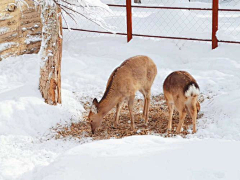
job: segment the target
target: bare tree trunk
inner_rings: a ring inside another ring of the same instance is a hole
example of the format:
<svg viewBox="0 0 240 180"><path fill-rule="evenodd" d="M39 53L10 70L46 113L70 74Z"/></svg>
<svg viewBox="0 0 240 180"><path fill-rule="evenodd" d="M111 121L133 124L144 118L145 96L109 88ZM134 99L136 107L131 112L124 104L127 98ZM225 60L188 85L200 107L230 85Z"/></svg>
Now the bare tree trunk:
<svg viewBox="0 0 240 180"><path fill-rule="evenodd" d="M134 3L141 3L141 0L134 0Z"/></svg>
<svg viewBox="0 0 240 180"><path fill-rule="evenodd" d="M61 9L57 5L49 6L43 3L42 7L42 11L43 37L41 51L42 59L40 73L40 80L39 85L40 91L47 104L54 105L61 103L61 70L62 48L62 28Z"/></svg>

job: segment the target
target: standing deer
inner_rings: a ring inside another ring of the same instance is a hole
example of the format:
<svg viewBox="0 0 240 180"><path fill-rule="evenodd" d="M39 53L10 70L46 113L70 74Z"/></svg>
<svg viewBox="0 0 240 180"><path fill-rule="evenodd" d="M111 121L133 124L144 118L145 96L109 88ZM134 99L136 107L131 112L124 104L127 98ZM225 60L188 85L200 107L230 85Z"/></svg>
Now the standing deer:
<svg viewBox="0 0 240 180"><path fill-rule="evenodd" d="M151 92L151 87L157 73L157 68L155 64L149 57L145 56L135 56L125 61L117 68L113 71L107 83L106 89L104 95L99 103L95 97L88 117L90 121L91 125L92 132L94 135L95 130L102 124L103 118L112 108L116 106L116 113L114 126L116 127L118 125L120 110L124 100L128 100L128 106L130 114L131 124L131 130L134 130L135 126L134 124L133 107L134 100L136 91L140 91L144 97L144 106L143 115L146 124L148 121L148 114L150 102Z"/></svg>
<svg viewBox="0 0 240 180"><path fill-rule="evenodd" d="M164 95L169 109L169 114L168 131L171 131L172 127L172 118L174 107L176 108L176 109L179 113L179 122L176 133L180 133L187 112L188 112L192 119L193 123L193 133L197 132L196 131L196 123L197 113L200 109L200 105L198 101L198 96L200 92L199 87L196 81L188 72L184 71L176 71L172 73L165 79L163 86Z"/></svg>

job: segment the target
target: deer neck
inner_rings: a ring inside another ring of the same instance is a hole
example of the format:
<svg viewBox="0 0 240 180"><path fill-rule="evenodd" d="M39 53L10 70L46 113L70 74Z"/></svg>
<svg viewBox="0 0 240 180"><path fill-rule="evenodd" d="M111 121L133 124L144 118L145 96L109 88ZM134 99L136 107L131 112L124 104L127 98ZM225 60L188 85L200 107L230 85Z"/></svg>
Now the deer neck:
<svg viewBox="0 0 240 180"><path fill-rule="evenodd" d="M109 94L108 96L104 98L99 102L98 111L103 117L113 108L115 107L118 102L118 98L114 97L114 95L112 98Z"/></svg>

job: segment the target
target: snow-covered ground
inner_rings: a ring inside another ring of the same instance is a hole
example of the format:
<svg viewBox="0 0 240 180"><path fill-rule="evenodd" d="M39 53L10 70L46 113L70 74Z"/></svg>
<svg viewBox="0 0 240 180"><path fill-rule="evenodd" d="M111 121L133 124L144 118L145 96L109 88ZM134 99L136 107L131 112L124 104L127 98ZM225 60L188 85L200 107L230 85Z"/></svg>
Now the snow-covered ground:
<svg viewBox="0 0 240 180"><path fill-rule="evenodd" d="M154 179L159 178L171 180L180 179L213 180L218 179L231 180L240 179L239 157L240 145L240 57L239 45L222 44L215 50L211 50L211 45L206 43L192 42L176 43L176 41L163 40L157 41L148 39L134 38L130 43L126 43L126 37L103 36L81 39L72 32L65 31L65 37L73 36L65 40L64 45L62 67L62 91L63 105L53 106L45 104L38 90L40 59L38 55L27 55L5 59L0 62L0 180L49 180L62 179L66 180L79 179L92 180L125 179ZM198 82L205 100L202 104L201 111L205 114L198 122L198 132L184 139L180 137L170 138L164 138L160 136L134 136L118 140L114 139L81 144L92 139L84 139L80 142L72 140L56 140L51 138L53 134L49 129L58 123L63 124L81 120L83 109L80 100L90 101L96 96L99 100L104 92L107 80L112 71L126 59L139 54L147 55L154 60L158 68L158 73L152 89L152 95L162 94L162 84L166 76L174 70L185 70L190 72Z"/></svg>
<svg viewBox="0 0 240 180"><path fill-rule="evenodd" d="M219 140L205 140L193 139L189 140L179 139L168 139L155 136L135 136L117 140L107 140L86 144L73 148L60 156L52 163L44 168L36 169L33 172L22 177L22 180L51 180L55 179L62 180L76 180L80 179L89 180L109 180L138 179L142 180L147 179L164 179L173 180L177 179L196 180L213 180L226 179L237 180L240 178L239 165L239 150L240 142L236 142Z"/></svg>
<svg viewBox="0 0 240 180"><path fill-rule="evenodd" d="M29 172L23 175L22 179L99 179L110 179L114 178L119 179L126 177L140 179L148 177L157 177L158 174L164 178L171 179L182 176L188 179L240 179L237 163L239 159L240 141L240 95L239 91L240 87L240 55L239 46L223 44L213 52L208 44L191 43L180 48L170 41L154 41L135 38L131 43L127 44L125 37L101 37L99 38L88 38L64 43L62 71L63 104L55 107L46 105L40 95L38 88L39 59L37 55L25 55L21 57L6 59L0 63L0 77L1 81L0 102L0 179L6 180L19 179L23 173ZM180 69L189 71L198 81L205 98L202 108L204 115L198 122L198 132L194 135L189 135L188 139L176 138L163 138L158 136L132 137L121 140L109 140L82 145L75 141L47 140L50 127L58 123L62 123L81 120L82 105L78 102L80 98L89 96L86 100L96 97L100 98L104 91L107 79L113 69L126 59L137 54L144 54L150 56L156 63L158 67L158 74L152 89L153 95L162 93L162 83L164 79L171 71Z"/></svg>

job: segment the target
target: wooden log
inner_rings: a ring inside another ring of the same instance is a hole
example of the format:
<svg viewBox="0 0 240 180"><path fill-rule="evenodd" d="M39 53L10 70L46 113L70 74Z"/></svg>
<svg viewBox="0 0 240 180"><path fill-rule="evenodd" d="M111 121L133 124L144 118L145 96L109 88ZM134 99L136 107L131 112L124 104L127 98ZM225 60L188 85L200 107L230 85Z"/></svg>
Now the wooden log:
<svg viewBox="0 0 240 180"><path fill-rule="evenodd" d="M44 17L43 24L43 39L41 52L42 54L42 65L40 71L40 81L39 83L40 91L46 103L52 105L56 105L62 101L61 98L61 70L62 48L62 21L60 13L61 9L56 6L51 6L43 5L43 19Z"/></svg>

